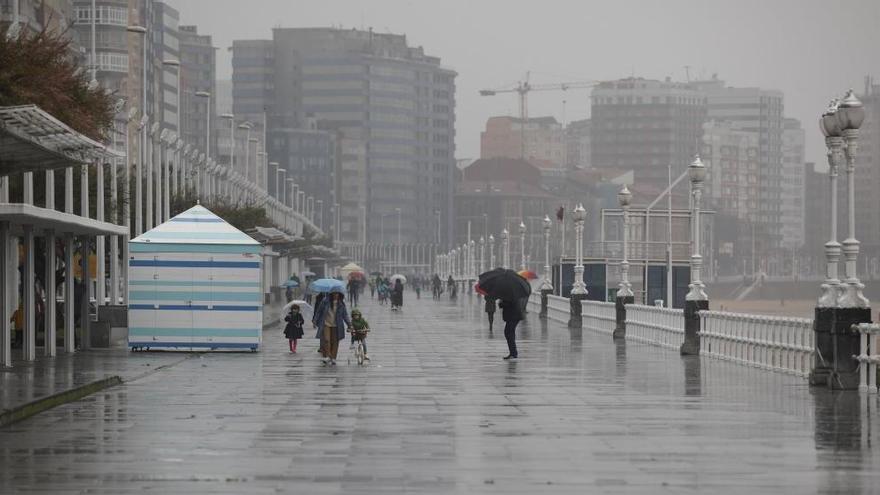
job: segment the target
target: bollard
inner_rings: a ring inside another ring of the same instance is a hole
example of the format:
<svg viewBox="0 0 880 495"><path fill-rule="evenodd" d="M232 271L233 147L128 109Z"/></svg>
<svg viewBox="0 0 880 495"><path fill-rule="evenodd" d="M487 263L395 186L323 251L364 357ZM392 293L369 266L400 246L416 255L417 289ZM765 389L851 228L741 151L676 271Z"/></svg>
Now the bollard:
<svg viewBox="0 0 880 495"><path fill-rule="evenodd" d="M831 329L832 351L831 371L828 380L828 387L834 390L858 390L860 381L859 370L859 362L852 357L860 355L860 335L858 331L853 329L853 325L871 322L870 308L836 308L834 323Z"/></svg>
<svg viewBox="0 0 880 495"><path fill-rule="evenodd" d="M699 311L709 309L709 300L689 300L685 302L684 315L684 329L685 327L684 341L680 348L680 355L699 355L700 351L700 331L701 321L699 315Z"/></svg>
<svg viewBox="0 0 880 495"><path fill-rule="evenodd" d="M815 352L811 370L808 379L810 385L827 386L831 371L833 348L832 329L836 315L837 308L816 307L814 313L814 319L813 328L815 343Z"/></svg>
<svg viewBox="0 0 880 495"><path fill-rule="evenodd" d="M572 294L569 296L570 308L570 318L568 322L568 328L582 328L582 305L581 301L587 298L587 294Z"/></svg>
<svg viewBox="0 0 880 495"><path fill-rule="evenodd" d="M626 304L634 304L634 296L626 296L624 297L617 297L615 300L615 309L616 323L615 328L611 335L613 339L626 339Z"/></svg>

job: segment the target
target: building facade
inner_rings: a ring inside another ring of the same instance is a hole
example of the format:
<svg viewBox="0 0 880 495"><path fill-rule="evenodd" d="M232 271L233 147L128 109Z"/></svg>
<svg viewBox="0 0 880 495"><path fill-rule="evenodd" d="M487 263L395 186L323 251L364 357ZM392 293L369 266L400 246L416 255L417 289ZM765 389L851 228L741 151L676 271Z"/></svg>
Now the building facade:
<svg viewBox="0 0 880 495"><path fill-rule="evenodd" d="M321 128L332 128L342 134L340 145L350 152L341 152L340 167L344 174L340 179L341 189L363 192L364 197L341 201L339 241L356 244L361 237L364 218L368 235L377 235L381 218L402 210L402 243L433 239L439 217L447 221L442 230L444 240L448 240L452 227L450 210L453 184L455 104L455 72L442 66L439 58L427 55L422 48L409 46L405 36L367 31L324 28L273 29L273 40L236 41L233 46L234 112L237 116L265 112L271 125L297 126L307 118L316 118ZM365 178L366 187L357 187L361 176Z"/></svg>
<svg viewBox="0 0 880 495"><path fill-rule="evenodd" d="M874 259L874 265L880 265L880 197L877 193L880 187L880 85L874 83L873 78L866 77L863 93L858 96L862 101L866 112L866 117L860 129L859 149L857 157L855 174L856 228L856 237L861 243L862 259ZM845 179L845 170L840 170L840 177ZM845 198L843 191L839 196ZM838 208L841 212L847 210Z"/></svg>
<svg viewBox="0 0 880 495"><path fill-rule="evenodd" d="M591 119L585 119L571 122L566 126L564 135L565 145L566 167L570 169L587 169L591 168Z"/></svg>
<svg viewBox="0 0 880 495"><path fill-rule="evenodd" d="M605 169L632 170L634 174L633 194L636 202L651 201L667 187L668 166L672 166L674 178L684 172L699 149L706 112L705 96L694 86L669 80L662 81L639 78L627 78L600 83L592 90L591 139L591 166ZM676 203L680 204L687 199L687 184L674 190Z"/></svg>
<svg viewBox="0 0 880 495"><path fill-rule="evenodd" d="M805 191L804 186L805 162L804 157L805 133L798 119L786 118L784 122L783 139L783 156L780 198L780 208L782 246L788 249L800 249L804 243L804 226L805 220L804 213Z"/></svg>
<svg viewBox="0 0 880 495"><path fill-rule="evenodd" d="M220 132L217 119L216 56L211 36L198 33L197 25L179 26L179 39L181 70L180 80L181 86L181 135L186 143L198 143L202 147L208 147L211 157L218 158L218 139ZM196 92L208 92L211 98L197 97ZM221 163L228 163L228 154L227 150ZM207 143L209 128L211 130L209 143ZM225 143L228 150L228 139Z"/></svg>
<svg viewBox="0 0 880 495"><path fill-rule="evenodd" d="M562 125L558 123L554 117L546 117L530 118L525 122L518 118L504 116L492 117L487 120L485 131L481 132L481 158L524 158L535 165L542 168L562 168L566 162L565 134Z"/></svg>

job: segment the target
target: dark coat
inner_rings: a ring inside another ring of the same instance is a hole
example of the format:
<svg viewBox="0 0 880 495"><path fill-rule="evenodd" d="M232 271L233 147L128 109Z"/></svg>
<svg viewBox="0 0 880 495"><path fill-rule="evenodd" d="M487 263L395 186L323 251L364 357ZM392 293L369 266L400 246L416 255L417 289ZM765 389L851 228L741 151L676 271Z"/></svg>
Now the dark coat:
<svg viewBox="0 0 880 495"><path fill-rule="evenodd" d="M502 310L502 317L505 322L516 322L522 320L523 318L520 301L515 301L503 300L499 303Z"/></svg>
<svg viewBox="0 0 880 495"><path fill-rule="evenodd" d="M290 339L298 339L302 338L304 334L303 331L304 319L301 313L294 314L291 311L284 319L288 322L285 328L284 333L285 338Z"/></svg>
<svg viewBox="0 0 880 495"><path fill-rule="evenodd" d="M336 325L336 336L339 341L345 339L346 328L351 326L350 318L346 307L344 301L340 300L337 303L335 319ZM332 303L330 297L324 297L319 305L315 310L312 322L317 327L316 338L321 340L323 332L323 325L326 314Z"/></svg>
<svg viewBox="0 0 880 495"><path fill-rule="evenodd" d="M495 313L497 308L497 299L490 296L485 296L485 304L484 309L486 313Z"/></svg>
<svg viewBox="0 0 880 495"><path fill-rule="evenodd" d="M396 306L401 307L403 303L403 289L404 291L403 284L398 280L397 280L392 290L391 297L391 302Z"/></svg>

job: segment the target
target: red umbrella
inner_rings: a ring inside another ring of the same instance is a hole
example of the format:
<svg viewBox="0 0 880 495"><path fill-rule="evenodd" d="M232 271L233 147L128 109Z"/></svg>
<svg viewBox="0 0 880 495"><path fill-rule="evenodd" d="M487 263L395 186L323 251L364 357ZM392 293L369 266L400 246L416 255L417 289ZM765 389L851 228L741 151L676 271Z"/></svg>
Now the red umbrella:
<svg viewBox="0 0 880 495"><path fill-rule="evenodd" d="M538 278L537 274L533 271L529 270L523 270L516 273L527 280L534 280Z"/></svg>
<svg viewBox="0 0 880 495"><path fill-rule="evenodd" d="M477 282L474 287L474 290L479 294L484 296L488 295L486 291L480 287L479 282Z"/></svg>

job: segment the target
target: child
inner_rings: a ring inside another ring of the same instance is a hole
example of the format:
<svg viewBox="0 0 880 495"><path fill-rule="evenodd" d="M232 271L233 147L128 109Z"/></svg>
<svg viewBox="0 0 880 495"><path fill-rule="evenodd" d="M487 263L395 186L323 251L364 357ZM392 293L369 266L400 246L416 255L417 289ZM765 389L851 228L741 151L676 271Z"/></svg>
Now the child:
<svg viewBox="0 0 880 495"><path fill-rule="evenodd" d="M485 299L485 304L484 308L486 313L488 317L489 327L490 332L493 330L494 316L497 307L496 298L487 295L484 299Z"/></svg>
<svg viewBox="0 0 880 495"><path fill-rule="evenodd" d="M354 309L351 313L351 349L354 349L356 340L361 340L364 350L364 359L368 361L366 338L370 328L368 322L363 317L359 309Z"/></svg>
<svg viewBox="0 0 880 495"><path fill-rule="evenodd" d="M303 337L303 329L304 319L300 311L299 305L296 304L292 305L289 313L284 320L288 322L284 331L284 336L289 340L290 352L292 353L296 353L297 345L297 340Z"/></svg>

